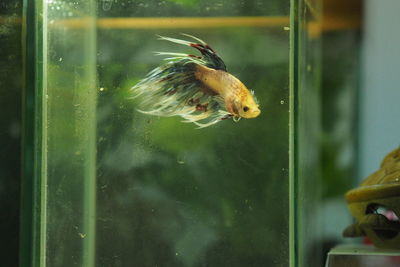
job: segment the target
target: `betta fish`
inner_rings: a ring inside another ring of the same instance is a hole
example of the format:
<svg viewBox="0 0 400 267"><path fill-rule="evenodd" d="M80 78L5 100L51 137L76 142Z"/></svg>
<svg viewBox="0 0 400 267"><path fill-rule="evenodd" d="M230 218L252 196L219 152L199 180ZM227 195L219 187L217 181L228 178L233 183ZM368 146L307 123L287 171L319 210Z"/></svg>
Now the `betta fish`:
<svg viewBox="0 0 400 267"><path fill-rule="evenodd" d="M182 34L187 37L192 38L195 42L160 36L160 40L164 40L194 48L200 52L201 56L191 54L164 52L157 52L158 55L167 56L164 63L150 72L132 88L133 98L140 97L140 112L151 115L168 117L173 116L179 116L183 118L183 122L193 123L202 128L215 124L223 120L231 118L237 121L241 118L256 118L260 113L259 105L253 93L240 80L228 72L223 61L207 43L191 35Z"/></svg>

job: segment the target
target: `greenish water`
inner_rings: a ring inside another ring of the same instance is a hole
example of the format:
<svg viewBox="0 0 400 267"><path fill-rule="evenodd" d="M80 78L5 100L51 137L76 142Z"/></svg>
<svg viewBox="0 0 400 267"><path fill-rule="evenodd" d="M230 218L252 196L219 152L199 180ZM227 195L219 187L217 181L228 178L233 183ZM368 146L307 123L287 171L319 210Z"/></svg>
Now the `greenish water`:
<svg viewBox="0 0 400 267"><path fill-rule="evenodd" d="M46 207L40 215L41 263L50 266L276 266L289 266L289 49L288 8L277 1L269 4L259 1L244 4L240 2L216 2L206 6L193 1L193 5L180 4L173 1L153 1L146 8L137 2L126 2L125 8L114 2L108 10L107 1L97 3L97 15L93 2L61 2L48 3L44 34L46 40L43 57L45 82L43 98L44 110L43 146L46 152L42 163L44 173L40 195L42 203ZM262 114L255 119L226 120L213 127L197 130L195 125L182 123L180 117L162 118L142 114L136 111L137 105L131 98L130 89L151 70L160 64L162 57L154 55L153 51L195 52L189 48L157 40L156 34L179 38L182 32L197 36L210 44L226 63L228 70L254 91L260 103ZM194 16L199 25L193 28L184 25L172 26L157 24L138 26L137 8L156 22L161 17ZM207 24L211 16L233 17L233 25L200 27ZM279 15L286 23L259 24L252 22L246 26L244 22L260 16L271 15L261 19L272 22ZM113 17L125 17L123 28L115 26ZM129 19L134 22L127 27Z"/></svg>
<svg viewBox="0 0 400 267"><path fill-rule="evenodd" d="M281 28L256 28L199 29L185 29L185 32L206 40L223 57L229 71L237 76L250 88L254 90L260 102L262 113L257 119L243 119L236 123L231 120L224 121L213 127L197 130L195 125L182 123L180 118L160 118L138 113L132 101L127 98L131 86L159 63L161 58L153 55L152 51L189 51L183 47L156 40L155 34L176 37L183 30L99 30L98 35L98 71L99 87L104 88L98 93L97 136L97 260L103 266L123 266L127 261L142 266L265 266L275 262L288 263L288 108L288 33Z"/></svg>

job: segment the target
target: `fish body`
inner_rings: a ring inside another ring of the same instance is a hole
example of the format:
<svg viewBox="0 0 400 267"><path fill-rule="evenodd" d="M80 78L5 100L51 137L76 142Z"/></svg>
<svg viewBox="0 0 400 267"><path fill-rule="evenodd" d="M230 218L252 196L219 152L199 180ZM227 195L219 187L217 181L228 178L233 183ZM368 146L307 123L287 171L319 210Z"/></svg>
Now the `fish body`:
<svg viewBox="0 0 400 267"><path fill-rule="evenodd" d="M259 106L252 91L248 90L244 84L234 76L227 72L225 64L212 48L203 41L190 35L184 35L195 39L198 43L166 37L160 37L160 39L189 46L195 48L201 52L202 56L177 53L161 52L157 54L170 56L166 63L154 69L142 80L132 88L133 97L141 97L141 107L140 112L147 114L159 116L181 116L185 122L192 122L201 128L210 126L228 118L256 118L260 113Z"/></svg>
<svg viewBox="0 0 400 267"><path fill-rule="evenodd" d="M202 82L203 86L208 88L224 99L225 106L228 111L236 117L253 118L257 117L260 113L259 105L256 102L252 94L241 81L231 74L225 71L212 69L201 65L197 65L195 75L196 79Z"/></svg>

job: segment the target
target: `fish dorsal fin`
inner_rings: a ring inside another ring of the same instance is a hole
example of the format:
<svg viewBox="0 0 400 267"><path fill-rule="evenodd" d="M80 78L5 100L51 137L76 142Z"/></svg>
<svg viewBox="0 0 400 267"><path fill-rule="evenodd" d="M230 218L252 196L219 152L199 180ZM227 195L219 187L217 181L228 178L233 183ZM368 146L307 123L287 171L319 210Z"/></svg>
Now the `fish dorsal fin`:
<svg viewBox="0 0 400 267"><path fill-rule="evenodd" d="M192 47L198 50L202 55L202 59L207 67L214 68L212 69L227 71L225 63L223 61L209 45L200 39L196 37L186 34L181 34L183 35L191 38L197 41L198 42L193 42L167 37L159 36L161 40L165 40L176 43ZM186 55L189 57L193 57L193 55Z"/></svg>

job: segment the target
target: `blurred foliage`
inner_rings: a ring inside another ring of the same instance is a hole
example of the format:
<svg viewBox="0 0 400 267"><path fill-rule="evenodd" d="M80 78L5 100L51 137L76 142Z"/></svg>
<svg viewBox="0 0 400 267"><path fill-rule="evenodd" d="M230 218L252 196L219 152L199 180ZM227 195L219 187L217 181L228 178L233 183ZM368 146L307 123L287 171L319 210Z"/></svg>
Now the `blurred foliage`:
<svg viewBox="0 0 400 267"><path fill-rule="evenodd" d="M160 118L144 115L135 111L135 102L129 99L129 89L149 71L160 63L163 58L154 56L153 51L193 51L189 48L157 40L155 33L167 36L180 37L175 30L133 31L103 30L98 32L98 73L100 92L98 101L98 236L98 263L103 266L123 266L127 262L144 266L263 266L278 262L284 266L288 261L288 55L288 33L281 29L249 28L190 30L186 31L205 40L224 58L230 72L236 75L250 88L254 89L261 103L262 114L259 118L236 123L231 120L222 122L214 127L198 130L195 125L182 123L180 118Z"/></svg>
<svg viewBox="0 0 400 267"><path fill-rule="evenodd" d="M280 16L289 14L289 1L277 1L249 0L245 1L241 0L217 0L211 1L189 0L117 0L98 0L97 5L99 17L154 17L163 16L178 17L182 16L187 17L197 16L201 17L218 16Z"/></svg>
<svg viewBox="0 0 400 267"><path fill-rule="evenodd" d="M21 155L20 151L21 137L21 108L22 82L23 78L22 71L22 46L21 34L22 28L19 22L22 16L22 1L16 0L9 0L0 2L0 15L3 19L0 25L0 105L2 108L0 115L0 138L1 142L0 165L0 226L1 236L0 249L1 265L6 266L18 266L19 217L19 204L21 165Z"/></svg>

